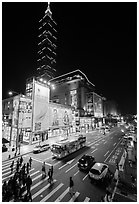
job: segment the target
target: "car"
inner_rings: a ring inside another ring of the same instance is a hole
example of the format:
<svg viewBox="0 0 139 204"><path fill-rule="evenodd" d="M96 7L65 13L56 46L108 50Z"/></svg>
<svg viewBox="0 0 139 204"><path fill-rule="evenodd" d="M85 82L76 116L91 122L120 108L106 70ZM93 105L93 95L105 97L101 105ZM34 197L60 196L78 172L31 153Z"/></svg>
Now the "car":
<svg viewBox="0 0 139 204"><path fill-rule="evenodd" d="M4 143L2 147L2 152L6 152L8 149Z"/></svg>
<svg viewBox="0 0 139 204"><path fill-rule="evenodd" d="M89 172L89 177L92 179L100 181L100 180L103 181L109 171L109 169L108 165L104 164L105 163L100 163L96 162L92 167Z"/></svg>
<svg viewBox="0 0 139 204"><path fill-rule="evenodd" d="M87 171L88 170L95 164L95 158L94 157L87 154L83 155L78 161L78 166L79 170Z"/></svg>
<svg viewBox="0 0 139 204"><path fill-rule="evenodd" d="M34 147L33 152L34 153L38 153L48 150L50 148L49 144L45 144L43 145L38 145Z"/></svg>

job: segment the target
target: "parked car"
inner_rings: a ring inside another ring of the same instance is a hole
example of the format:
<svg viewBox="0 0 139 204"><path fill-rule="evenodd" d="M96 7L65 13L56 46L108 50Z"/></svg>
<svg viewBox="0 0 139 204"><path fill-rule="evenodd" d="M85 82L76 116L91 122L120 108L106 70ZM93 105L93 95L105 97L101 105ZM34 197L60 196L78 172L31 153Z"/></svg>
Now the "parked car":
<svg viewBox="0 0 139 204"><path fill-rule="evenodd" d="M2 152L6 152L8 149L4 143L2 146Z"/></svg>
<svg viewBox="0 0 139 204"><path fill-rule="evenodd" d="M108 165L107 165L103 163L95 163L92 167L89 172L89 176L90 178L95 180L99 180L103 181L107 174L109 170L109 169Z"/></svg>
<svg viewBox="0 0 139 204"><path fill-rule="evenodd" d="M38 145L34 147L33 152L34 153L38 153L48 150L50 148L49 144L45 144L43 145Z"/></svg>
<svg viewBox="0 0 139 204"><path fill-rule="evenodd" d="M82 156L78 161L78 166L80 170L82 170L86 171L90 169L95 163L95 158L92 156L86 154Z"/></svg>

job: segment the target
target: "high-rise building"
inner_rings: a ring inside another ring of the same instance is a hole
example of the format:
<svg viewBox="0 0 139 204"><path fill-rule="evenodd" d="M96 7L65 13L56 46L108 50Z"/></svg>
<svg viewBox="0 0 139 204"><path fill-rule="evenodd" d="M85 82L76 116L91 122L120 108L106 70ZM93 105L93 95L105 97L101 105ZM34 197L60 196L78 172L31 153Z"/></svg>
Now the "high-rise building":
<svg viewBox="0 0 139 204"><path fill-rule="evenodd" d="M48 3L48 6L44 16L39 22L39 36L38 51L37 68L38 76L41 77L46 78L44 79L49 80L56 76L56 61L57 35L57 23L53 20L52 15L52 13L50 9L50 3Z"/></svg>

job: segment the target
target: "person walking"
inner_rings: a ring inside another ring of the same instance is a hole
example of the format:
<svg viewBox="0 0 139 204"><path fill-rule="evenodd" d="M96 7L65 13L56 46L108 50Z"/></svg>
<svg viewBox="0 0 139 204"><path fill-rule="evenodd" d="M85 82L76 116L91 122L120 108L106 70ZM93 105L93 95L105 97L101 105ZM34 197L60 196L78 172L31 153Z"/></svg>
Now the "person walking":
<svg viewBox="0 0 139 204"><path fill-rule="evenodd" d="M27 166L26 169L28 175L29 173L29 163L27 161Z"/></svg>
<svg viewBox="0 0 139 204"><path fill-rule="evenodd" d="M13 172L14 160L13 160L10 167L11 169L11 175Z"/></svg>
<svg viewBox="0 0 139 204"><path fill-rule="evenodd" d="M32 162L32 158L30 156L29 161L29 165L31 169Z"/></svg>
<svg viewBox="0 0 139 204"><path fill-rule="evenodd" d="M30 176L29 174L26 180L27 192L28 195L30 193L30 189L32 184L32 180Z"/></svg>
<svg viewBox="0 0 139 204"><path fill-rule="evenodd" d="M42 169L42 179L46 177L46 173L45 162L43 162Z"/></svg>
<svg viewBox="0 0 139 204"><path fill-rule="evenodd" d="M75 193L74 190L74 183L72 177L70 177L69 187L69 189L70 187L69 192L72 197Z"/></svg>
<svg viewBox="0 0 139 204"><path fill-rule="evenodd" d="M20 168L22 165L23 161L23 157L21 155L20 162Z"/></svg>
<svg viewBox="0 0 139 204"><path fill-rule="evenodd" d="M50 168L48 172L48 178L49 176L48 181L50 184L51 184L53 180L53 168Z"/></svg>

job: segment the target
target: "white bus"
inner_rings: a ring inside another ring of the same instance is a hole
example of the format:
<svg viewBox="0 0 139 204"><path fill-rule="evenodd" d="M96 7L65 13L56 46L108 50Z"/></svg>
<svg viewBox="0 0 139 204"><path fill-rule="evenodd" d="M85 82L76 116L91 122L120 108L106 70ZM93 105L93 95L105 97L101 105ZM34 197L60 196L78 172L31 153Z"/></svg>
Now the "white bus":
<svg viewBox="0 0 139 204"><path fill-rule="evenodd" d="M78 150L86 145L86 137L81 135L82 136L78 136L78 138L72 138L71 140L67 140L59 141L53 144L52 144L51 148L52 154L52 156L57 158L60 159Z"/></svg>

